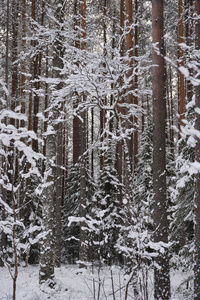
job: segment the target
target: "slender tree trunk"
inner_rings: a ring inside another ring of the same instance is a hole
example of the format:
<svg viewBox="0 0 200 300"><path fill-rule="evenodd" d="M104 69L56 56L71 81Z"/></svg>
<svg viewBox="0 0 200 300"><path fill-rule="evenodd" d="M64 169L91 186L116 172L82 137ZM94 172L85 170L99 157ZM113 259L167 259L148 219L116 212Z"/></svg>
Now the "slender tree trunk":
<svg viewBox="0 0 200 300"><path fill-rule="evenodd" d="M12 3L12 55L12 86L11 97L12 95L11 102L11 110L14 111L17 103L18 89L18 67L16 63L14 62L17 60L18 44L18 38L17 40L18 34L18 6L16 2L16 1L13 0ZM15 121L12 117L11 120L11 124L15 126Z"/></svg>
<svg viewBox="0 0 200 300"><path fill-rule="evenodd" d="M24 114L25 114L25 91L26 75L25 77L26 70L25 61L23 61L21 71L21 113ZM25 53L26 47L26 11L26 0L23 0L22 13L22 48ZM21 127L25 127L25 121L23 120L21 120Z"/></svg>
<svg viewBox="0 0 200 300"><path fill-rule="evenodd" d="M59 122L58 126L57 135L57 144L56 149L57 147L56 154L56 224L55 239L56 237L55 246L55 265L60 268L61 260L61 213L62 200L63 190L63 140L63 124Z"/></svg>
<svg viewBox="0 0 200 300"><path fill-rule="evenodd" d="M62 144L62 164L63 168L62 173L62 197L61 202L63 206L65 196L66 188L65 190L65 185L67 176L68 160L68 127L67 129L66 124L65 122L62 125L62 135L63 139ZM67 121L66 120L66 118L64 116L64 121Z"/></svg>
<svg viewBox="0 0 200 300"><path fill-rule="evenodd" d="M78 159L80 155L80 121L78 117L76 116L74 116L73 121L73 164L76 165L78 161ZM74 0L74 30L77 34L77 26L79 26L77 19L78 17L78 5L77 0ZM79 97L76 93L76 99L74 103L74 111L76 111L78 107L79 103ZM78 41L78 37L76 37L75 42L75 47L78 48L79 48L80 45L80 41Z"/></svg>
<svg viewBox="0 0 200 300"><path fill-rule="evenodd" d="M18 17L19 13L19 3L13 0L12 3L12 50L11 54L12 60L12 78L11 99L11 111L15 111L16 106L18 105L19 87L18 65L16 62L18 55L18 39L19 21ZM15 153L16 155L12 157L12 154L9 158L9 162L11 170L10 175L15 169L15 175L13 178L11 175L11 183L14 184L18 179L18 162L17 164L18 151L15 152ZM12 125L17 127L19 126L19 122L17 120L16 122L14 118L11 118L10 121ZM12 144L11 148L11 152L12 152L16 151L14 149L14 145Z"/></svg>
<svg viewBox="0 0 200 300"><path fill-rule="evenodd" d="M170 127L170 143L171 147L170 147L172 155L174 152L174 127L173 129L174 123L174 109L173 96L172 79L172 70L170 65L169 74L169 98L170 114L170 121L169 119Z"/></svg>
<svg viewBox="0 0 200 300"><path fill-rule="evenodd" d="M103 145L104 138L103 133L104 133L105 121L105 110L103 109L101 109L100 114L100 131L101 141L101 145ZM103 170L104 162L104 150L100 150L100 169Z"/></svg>
<svg viewBox="0 0 200 300"><path fill-rule="evenodd" d="M5 80L7 87L8 90L8 78L9 62L9 31L10 15L10 0L7 0L7 5L6 10L7 8L6 19L6 61L5 72L6 70L5 76ZM7 93L5 93L5 97L7 104L7 108L9 104L8 101L9 101Z"/></svg>
<svg viewBox="0 0 200 300"><path fill-rule="evenodd" d="M56 139L55 135L47 135L44 139L43 153L46 159L42 163L42 169L43 181L45 186L42 195L42 223L44 235L42 240L40 244L40 254L39 277L39 285L46 284L50 287L53 288L55 284L54 266L55 262L55 238L54 234L55 224L55 200L56 196L55 177L55 171L52 165L52 161L55 156L56 150L55 143ZM48 132L47 131L49 119L48 121L49 116L48 111L49 104L48 91L48 82L45 85L45 93L44 114L45 118L44 127L44 133ZM49 52L47 47L46 50L46 79L49 75L49 62L48 58ZM45 1L43 0L42 5L42 20L44 19L45 7ZM29 105L29 112L31 113L29 122L29 126L31 126L32 115L32 111ZM32 68L32 62L31 65Z"/></svg>
<svg viewBox="0 0 200 300"><path fill-rule="evenodd" d="M180 71L179 74L179 107L180 111L179 126L184 126L183 120L185 117L185 93L184 80L184 76ZM183 43L183 0L179 0L179 68L184 66L184 62L183 51L182 47L180 44Z"/></svg>
<svg viewBox="0 0 200 300"><path fill-rule="evenodd" d="M33 87L34 87L33 83L34 75L33 77L34 63L34 58L33 56L30 60L30 71L29 71L31 75L30 78L30 84L29 88L30 90L29 94L28 113L28 129L30 132L33 128L33 123L32 125L33 119ZM31 180L30 177L28 177L26 183L27 189L26 194L27 192L27 203L29 200L29 189L31 184ZM32 0L31 5L31 16L33 20L35 17L35 0ZM32 51L35 46L35 42L32 38L30 44ZM27 173L29 172L30 168L31 167L29 161L27 164ZM27 145L32 146L33 143L30 140ZM34 31L34 27L32 23L31 26L31 31Z"/></svg>
<svg viewBox="0 0 200 300"><path fill-rule="evenodd" d="M45 133L47 132L48 120L47 122L48 118L49 115L47 110L48 108L48 83L45 83L45 90L44 107L44 116L45 118L43 132ZM49 53L48 48L47 46L46 53L46 64L45 69L46 67L45 74L46 72L45 77L48 78L49 76L49 61L48 57ZM47 143L46 145L47 139L46 141L46 137L44 134L44 142L43 149L42 154L43 152L44 157L46 157L47 147ZM42 173L44 176L45 168L45 162L43 159L42 166Z"/></svg>
<svg viewBox="0 0 200 300"><path fill-rule="evenodd" d="M91 143L93 146L94 140L94 110L92 107L91 112ZM92 146L91 155L91 177L94 178L94 150Z"/></svg>
<svg viewBox="0 0 200 300"><path fill-rule="evenodd" d="M113 35L112 40L112 59L114 58L114 54L116 41L116 7L114 7L113 18L114 18L112 24L112 37ZM113 112L110 112L109 128L109 132L112 134L114 127L114 125ZM114 96L115 95L111 94L110 101L110 106L113 106L114 100ZM111 83L111 89L113 90L114 86L115 87L114 83Z"/></svg>
<svg viewBox="0 0 200 300"><path fill-rule="evenodd" d="M10 13L10 2L11 1L7 0L7 4L6 9L7 9L6 16L6 56L5 75L5 81L7 89L8 89L8 84L9 84L8 80L9 64L9 33ZM3 230L1 233L1 240L0 249L3 253L3 251L6 247L6 236ZM4 175L7 174L7 164L5 156L3 156L2 159L1 164L2 162L2 167ZM2 189L2 198L5 203L7 203L7 193L6 189L5 189L2 184L1 191ZM6 92L5 95L6 104L5 106L8 110L9 106L9 97ZM6 211L4 205L2 208L2 219L4 222L6 215ZM2 259L0 257L0 266L4 266L4 263ZM6 125L7 123L7 118L5 117L4 121ZM5 154L6 152L6 147L4 146Z"/></svg>
<svg viewBox="0 0 200 300"><path fill-rule="evenodd" d="M152 55L153 59L153 130L153 180L154 202L154 242L158 243L162 242L168 244L168 233L167 210L166 187L166 170L165 147L165 118L166 114L165 87L165 81L164 50L163 27L163 0L152 0L152 25L153 47L153 51ZM155 259L156 263L154 271L154 298L157 300L168 300L170 296L169 259L167 249L164 252L160 251Z"/></svg>
<svg viewBox="0 0 200 300"><path fill-rule="evenodd" d="M200 300L200 171L199 171L196 176L196 184L195 205L195 254L194 263L195 261L194 268L194 300ZM196 0L195 2L196 14L195 26L196 34L196 50L200 52L200 0ZM195 92L195 96L196 108L200 109L200 86L199 84L196 88ZM200 162L200 139L198 138L197 137L196 150L196 160L199 164ZM196 112L196 131L197 129L200 133L200 114Z"/></svg>
<svg viewBox="0 0 200 300"><path fill-rule="evenodd" d="M25 76L26 70L26 66L24 58L21 64L20 88L21 112L21 113L25 115L26 99L26 91L25 93L26 87L25 88L26 83L26 74ZM19 212L19 216L20 220L23 215L29 215L29 209L30 208L25 205L22 209L22 205L27 203L23 203L25 198L26 198L26 179L21 178L20 187L18 197L18 208L20 208ZM26 0L23 0L21 10L21 20L22 26L21 30L22 34L22 52L26 53ZM25 127L25 121L23 118L20 122L20 127ZM21 151L20 150L19 156L20 160L21 160L23 156L23 152ZM19 168L19 172L23 171L22 170L20 165ZM23 137L22 142L26 143L26 141ZM27 218L24 219L27 220Z"/></svg>
<svg viewBox="0 0 200 300"><path fill-rule="evenodd" d="M43 130L45 134L47 132L48 120L47 122L48 116L48 110L47 112L48 104L48 85L49 84L45 83L45 93L44 110L44 115L45 119L44 124L44 128ZM46 78L48 78L49 74L49 68L48 51L48 47L46 50ZM43 154L45 158L46 155L46 137L44 137ZM45 168L44 160L43 159L42 169L42 173L44 174Z"/></svg>
<svg viewBox="0 0 200 300"><path fill-rule="evenodd" d="M103 3L103 42L104 46L103 51L103 55L106 59L107 53L107 48L106 50L107 40L107 28L106 24L107 10L107 0L104 0ZM105 138L105 134L104 132L106 121L106 113L105 109L101 109L100 112L100 132L101 140L101 144L102 146ZM103 170L105 159L105 155L104 150L101 150L100 153L100 169ZM105 106L107 105L107 97L105 97L102 101ZM106 68L105 62L104 64L103 62L103 67Z"/></svg>
<svg viewBox="0 0 200 300"><path fill-rule="evenodd" d="M87 251L88 247L87 240L87 234L85 229L86 225L85 221L86 215L86 205L87 207L86 198L86 158L84 153L86 150L86 136L85 138L86 132L86 120L85 122L86 117L86 113L85 111L81 113L81 116L83 120L81 128L81 134L82 134L80 143L81 153L82 153L80 165L80 218L81 216L82 220L80 223L80 244L79 253L80 267L85 267L84 262L88 261L87 260Z"/></svg>
<svg viewBox="0 0 200 300"><path fill-rule="evenodd" d="M41 60L41 57L38 53L33 59L33 64L32 62L33 70L33 89L34 87L33 96L33 126L33 130L37 137L38 129L38 117L37 115L39 111L39 97L38 93L39 87L40 84L38 80L38 76L40 75L40 71L39 66L41 63L38 61ZM32 6L31 10L32 18L35 22L36 20L36 14L37 0L32 0ZM38 141L37 139L33 139L32 146L33 150L36 152L38 152ZM33 45L35 48L37 44L35 40L33 40Z"/></svg>
<svg viewBox="0 0 200 300"><path fill-rule="evenodd" d="M193 1L191 0L185 0L185 4L187 12L186 16L186 20L185 24L186 28L185 36L186 38L186 42L188 46L192 46L193 28L192 16L193 14ZM193 87L191 82L189 81L187 81L187 102L188 104L191 100L192 102L193 91ZM189 70L190 74L192 74L192 69ZM189 56L188 58L189 62L191 59Z"/></svg>
<svg viewBox="0 0 200 300"><path fill-rule="evenodd" d="M142 114L141 122L142 128L142 134L144 132L145 124L145 116L143 112ZM144 96L142 96L142 110L144 110Z"/></svg>
<svg viewBox="0 0 200 300"><path fill-rule="evenodd" d="M138 119L135 115L134 120L134 124L136 127L134 133L134 171L137 167L138 163L138 125ZM138 55L138 23L137 25L138 19L137 15L138 13L138 0L135 0L135 38L134 36L135 42L135 56L137 59ZM137 76L138 69L136 68L134 79L134 85L136 94L134 97L134 104L137 105L138 105L138 74Z"/></svg>
<svg viewBox="0 0 200 300"><path fill-rule="evenodd" d="M63 122L61 121L56 127L57 136L56 139L56 193L55 204L56 216L55 239L55 263L58 268L61 263L61 208L62 204L63 186L63 128ZM54 67L58 70L54 72L57 78L61 78L60 72L63 68L63 60L64 52L63 39L61 33L64 30L62 25L64 21L64 0L59 0L55 3L57 3L56 18L59 23L59 29L58 27L59 32L57 33L56 38L54 45L54 50L55 52L53 61ZM56 88L58 92L62 87L62 83L59 83ZM63 105L61 104L61 112L63 109ZM54 114L57 115L57 112Z"/></svg>
<svg viewBox="0 0 200 300"><path fill-rule="evenodd" d="M17 219L16 208L14 191L14 187L12 184L12 190L13 208L13 219L12 236L12 243L14 259L14 266L13 283L13 300L17 299L16 298L17 283L18 273L18 261L17 248L16 231L16 225ZM14 158L14 153L13 156ZM14 176L14 171L13 174ZM13 180L14 182L14 177Z"/></svg>
<svg viewBox="0 0 200 300"><path fill-rule="evenodd" d="M118 175L119 181L122 185L122 176L123 156L123 144L122 140L121 140L117 142L116 153L116 168ZM122 36L124 32L124 0L121 0L120 3L120 31L121 43L120 54L122 58L124 55L124 40L122 37ZM118 98L119 96L118 114L119 116L117 120L117 128L119 137L121 135L121 131L123 124L123 119L122 117L123 113L123 109L121 106L124 101L124 97L123 92L121 93L119 93ZM121 205L122 201L122 187L120 184L119 189L119 193L118 197L119 205ZM123 82L123 78L120 78L120 85L122 88Z"/></svg>
<svg viewBox="0 0 200 300"><path fill-rule="evenodd" d="M54 280L54 237L53 233L54 223L54 196L55 194L54 175L52 172L51 163L50 164L51 158L55 155L54 150L52 154L52 149L54 149L55 137L53 136L47 136L47 148L49 149L47 153L47 157L45 165L44 180L46 186L43 192L42 206L43 222L43 226L44 236L41 242L40 251L40 257L39 280L39 284L47 283L51 287L53 287L55 283Z"/></svg>
<svg viewBox="0 0 200 300"><path fill-rule="evenodd" d="M133 7L132 0L126 0L126 9L127 21L126 19L127 28L126 43L129 60L129 66L127 75L129 83L129 87L127 89L127 98L126 100L129 105L133 104L133 93L132 93L134 88L133 81ZM131 133L127 139L127 143L129 159L131 168L131 172L133 168L133 134ZM128 129L132 128L133 116L129 116L127 122L127 127ZM129 113L129 109L127 109L127 113Z"/></svg>
<svg viewBox="0 0 200 300"><path fill-rule="evenodd" d="M40 257L39 280L39 284L47 283L50 287L54 287L54 237L53 233L54 225L54 211L55 205L54 201L55 193L55 174L53 174L50 162L55 155L55 136L47 135L44 140L43 153L46 159L42 163L42 173L44 180L47 185L43 192L42 206L43 222L43 228L45 235L41 242ZM45 118L44 127L44 133L48 132L47 131L48 123L48 85L46 82L45 87L45 97L44 114ZM48 78L49 74L48 47L46 50L46 78Z"/></svg>
<svg viewBox="0 0 200 300"><path fill-rule="evenodd" d="M86 225L85 221L86 215L86 204L87 206L86 199L86 157L85 153L86 149L86 139L87 141L86 132L86 110L83 110L80 115L81 115L82 120L81 124L80 139L80 148L81 154L80 159L81 157L80 168L80 218L81 216L82 220L80 223L80 239L79 258L80 262L81 260L80 267L86 265L83 263L87 261L87 252L88 248L87 237L87 233L85 229ZM81 50L85 51L86 45L86 0L82 0L81 11L81 19L82 35ZM85 102L87 97L83 93L82 97L82 101Z"/></svg>
<svg viewBox="0 0 200 300"><path fill-rule="evenodd" d="M78 117L76 116L74 116L73 121L73 164L76 165L80 156L80 121ZM76 99L76 103L74 103L74 109L77 110L78 106L79 97L77 95Z"/></svg>

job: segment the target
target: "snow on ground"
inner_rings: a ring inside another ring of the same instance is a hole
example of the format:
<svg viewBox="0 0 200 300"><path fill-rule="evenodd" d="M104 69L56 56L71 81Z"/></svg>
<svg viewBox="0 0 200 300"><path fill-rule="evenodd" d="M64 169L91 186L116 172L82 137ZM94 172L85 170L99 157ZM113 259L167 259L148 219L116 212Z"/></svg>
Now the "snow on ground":
<svg viewBox="0 0 200 300"><path fill-rule="evenodd" d="M45 286L42 292L39 287L38 278L38 274L39 270L38 266L19 267L19 273L17 281L17 296L16 300L85 300L113 300L113 289L115 293L115 300L123 300L125 291L124 287L125 283L122 271L117 267L112 267L112 275L109 268L104 268L99 273L97 268L94 273L92 270L83 270L81 274L79 269L73 265L63 265L55 270L57 286L53 291L46 287ZM191 294L191 277L192 273L173 271L171 274L172 296L172 300L188 300L192 299ZM4 268L0 268L0 300L12 300L12 280L8 270L5 266ZM149 300L153 300L153 286L152 273L149 279ZM130 288L129 290L130 294L127 300L134 299ZM98 297L98 292L100 296Z"/></svg>

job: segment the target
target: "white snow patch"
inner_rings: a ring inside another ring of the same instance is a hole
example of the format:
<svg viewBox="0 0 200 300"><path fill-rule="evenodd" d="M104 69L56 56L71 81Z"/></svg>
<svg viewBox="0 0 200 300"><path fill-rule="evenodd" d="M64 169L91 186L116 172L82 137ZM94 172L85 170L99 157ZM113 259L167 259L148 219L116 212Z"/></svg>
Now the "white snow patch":
<svg viewBox="0 0 200 300"><path fill-rule="evenodd" d="M179 70L187 79L189 77L189 73L188 69L182 66L180 68L179 66Z"/></svg>
<svg viewBox="0 0 200 300"><path fill-rule="evenodd" d="M124 299L125 288L127 279L124 275L123 270L116 266L112 266L112 270L107 267L102 267L99 273L99 266L95 266L93 273L91 266L86 270L79 269L76 265L63 265L59 268L55 269L56 284L55 289L51 289L46 286L42 286L43 290L40 288L38 280L39 268L38 264L33 266L23 267L19 266L19 274L17 280L17 295L16 300L94 300L94 291L96 294L96 300L99 286L100 286L100 300L113 300L112 277L114 282L115 298L117 300ZM171 271L171 279L172 295L171 300L189 300L187 293L185 293L188 280L192 287L192 272ZM5 267L0 268L0 299L12 300L12 280L7 268ZM152 271L149 271L149 300L153 300L153 275ZM131 284L129 290L130 296L132 292ZM183 297L183 293L187 295Z"/></svg>

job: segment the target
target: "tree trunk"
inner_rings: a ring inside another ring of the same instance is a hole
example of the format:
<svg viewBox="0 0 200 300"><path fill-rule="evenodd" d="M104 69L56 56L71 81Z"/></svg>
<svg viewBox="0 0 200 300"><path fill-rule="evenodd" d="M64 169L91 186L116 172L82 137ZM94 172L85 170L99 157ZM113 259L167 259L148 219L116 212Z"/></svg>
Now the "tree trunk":
<svg viewBox="0 0 200 300"><path fill-rule="evenodd" d="M91 112L91 143L93 146L94 140L94 110L92 107ZM94 178L94 150L92 146L91 155L91 177Z"/></svg>
<svg viewBox="0 0 200 300"><path fill-rule="evenodd" d="M133 93L132 93L134 88L133 85L133 7L132 0L126 0L126 9L127 21L126 19L127 28L126 43L129 60L129 63L127 75L129 83L129 85L126 92L127 92L127 98L126 100L128 105L134 104L133 103ZM131 170L132 172L133 166L133 134L131 133L127 139L127 144L129 159ZM133 117L131 115L128 119L127 123L127 127L128 129L132 128ZM129 109L127 109L127 113L129 114Z"/></svg>
<svg viewBox="0 0 200 300"><path fill-rule="evenodd" d="M194 300L200 300L200 171L199 171L196 176L196 180L195 213L195 248L194 269ZM196 50L199 51L200 49L200 0L196 0L195 2L196 14L195 27L196 33ZM195 90L196 98L195 96L196 106L199 110L200 108L200 85L198 85ZM200 162L200 139L198 138L197 137L196 150L196 160L199 164ZM197 129L200 133L200 114L196 112L196 125L195 123L196 131Z"/></svg>
<svg viewBox="0 0 200 300"><path fill-rule="evenodd" d="M123 144L122 140L121 140L117 142L116 151L116 168L118 176L119 181L122 185L122 176L123 156ZM124 0L121 0L120 3L120 36L122 40L121 42L120 55L122 58L124 55L124 41L122 38L122 36L124 32ZM117 124L118 136L122 135L121 134L122 125L123 121L122 117L123 113L123 109L122 109L121 105L124 101L124 97L123 92L119 92L119 96L118 94L119 99L118 114L119 116L117 120ZM118 200L120 206L122 202L122 187L120 184L119 189L119 191ZM123 79L121 76L120 81L120 87L122 87L123 83Z"/></svg>
<svg viewBox="0 0 200 300"><path fill-rule="evenodd" d="M172 155L174 152L174 126L173 128L174 124L174 109L173 96L172 79L172 70L170 65L169 70L169 101L170 111L169 115L170 113L170 118L169 122L170 126L170 143L171 147L170 147Z"/></svg>
<svg viewBox="0 0 200 300"><path fill-rule="evenodd" d="M57 135L57 142L56 149L57 147L56 154L56 222L55 239L56 237L55 246L55 265L60 268L61 260L61 208L62 204L63 186L63 168L62 170L63 164L63 127L62 129L63 124L59 122L58 126Z"/></svg>
<svg viewBox="0 0 200 300"><path fill-rule="evenodd" d="M61 263L61 208L62 204L63 186L63 127L63 123L61 120L56 126L56 130L57 134L56 139L56 179L55 177L56 185L56 193L55 204L56 216L55 237L55 264L58 268ZM63 0L57 0L57 8L55 16L60 25L57 32L56 37L54 44L54 55L53 64L55 68L55 78L61 78L60 73L63 68L63 61L64 51L63 40L61 32L64 30L62 25L64 21L64 4ZM55 87L58 92L62 87L62 81ZM63 106L60 102L60 110L63 111ZM55 112L55 116L58 116L59 112Z"/></svg>
<svg viewBox="0 0 200 300"><path fill-rule="evenodd" d="M185 95L184 80L184 76L180 71L179 74L179 114L180 112L179 125L181 129L181 126L184 126L183 120L185 117ZM183 39L183 0L179 0L179 57L179 67L183 67L184 66L184 62L183 51L182 46L180 46L181 42L182 44L184 40Z"/></svg>
<svg viewBox="0 0 200 300"><path fill-rule="evenodd" d="M47 112L48 104L48 85L49 84L45 83L45 91L44 112L44 116L45 118L43 131L44 133L47 132L48 120L47 122L48 116L48 110ZM48 78L49 74L49 68L48 51L48 47L46 50L46 72L45 77ZM46 155L46 137L44 137L43 154L45 158ZM43 159L42 168L42 172L44 175L45 168L45 164Z"/></svg>
<svg viewBox="0 0 200 300"><path fill-rule="evenodd" d="M47 283L52 288L54 284L54 238L53 234L54 220L54 208L53 210L54 204L54 186L53 181L54 179L52 173L51 167L46 165L46 170L45 172L46 182L48 185L43 192L42 208L43 214L43 229L45 235L41 243L40 259L39 280L39 284ZM52 138L54 143L54 137L52 137Z"/></svg>
<svg viewBox="0 0 200 300"><path fill-rule="evenodd" d="M86 225L85 219L86 217L86 205L87 207L86 198L86 158L84 152L85 154L86 148L86 111L85 111L81 113L82 120L83 120L81 128L81 136L80 145L81 151L80 172L80 218L82 218L82 220L80 223L80 244L79 253L80 267L85 267L84 261L85 263L87 260L87 251L88 247L87 240L87 233L85 229Z"/></svg>
<svg viewBox="0 0 200 300"><path fill-rule="evenodd" d="M56 149L55 142L56 139L54 135L47 135L44 139L43 153L46 159L42 163L42 170L43 180L45 185L42 196L42 221L44 236L41 242L40 249L40 255L39 278L39 284L46 284L52 288L55 284L54 276L55 250L55 239L54 235L55 221L55 197L56 199L55 190L55 171L52 166L52 160L55 156ZM45 93L44 114L45 118L44 127L44 133L48 132L47 131L48 125L48 83L45 83ZM46 78L48 78L49 72L48 47L46 50ZM42 18L44 18L44 7L45 3L43 0Z"/></svg>
<svg viewBox="0 0 200 300"><path fill-rule="evenodd" d="M18 65L14 62L17 60L18 44L18 8L17 3L13 0L12 3L12 55L12 82L11 101L11 110L14 111L17 103L18 89ZM15 121L12 117L11 120L11 124L15 126Z"/></svg>
<svg viewBox="0 0 200 300"><path fill-rule="evenodd" d="M6 17L6 64L5 69L6 67L5 74L5 82L7 86L8 89L8 82L9 60L9 31L10 15L10 0L7 0L7 5L6 10L7 8ZM5 97L7 104L7 108L9 104L8 101L9 101L7 93L5 93Z"/></svg>
<svg viewBox="0 0 200 300"><path fill-rule="evenodd" d="M53 233L54 225L54 216L55 182L54 184L55 179L52 168L51 164L51 160L55 153L54 151L55 147L55 135L51 135L47 137L47 142L46 140L47 147L45 167L45 171L43 175L45 186L46 186L43 191L42 206L42 212L43 230L44 236L41 242L40 253L39 281L40 284L46 283L51 287L53 287L55 283L54 278L54 237Z"/></svg>
<svg viewBox="0 0 200 300"><path fill-rule="evenodd" d="M136 126L136 127L134 131L134 170L136 170L138 163L138 126L137 128L138 123L138 119L135 115L134 120L134 126ZM138 19L137 15L138 13L138 0L135 0L135 56L137 59L138 55L138 23L137 25ZM134 104L137 105L138 105L138 74L137 76L138 69L136 68L134 79L134 86L136 95L134 97Z"/></svg>
<svg viewBox="0 0 200 300"><path fill-rule="evenodd" d="M105 58L106 60L107 51L106 47L107 41L107 28L106 23L107 5L107 0L104 0L103 3L103 42L104 46L103 51L103 55ZM101 146L103 146L104 139L106 138L105 135L104 131L106 122L106 113L105 109L101 109L100 112L100 134ZM100 150L100 170L103 170L104 165L105 161L105 150ZM107 104L107 98L106 96L103 100L102 98L103 105L106 106ZM106 68L106 64L104 63L103 62L103 67Z"/></svg>
<svg viewBox="0 0 200 300"><path fill-rule="evenodd" d="M18 57L18 40L19 18L18 20L19 10L18 4L17 2L13 0L12 3L12 50L11 54L12 60L12 79L11 100L11 110L14 112L17 105L18 105L19 89L19 82L18 65L16 61ZM13 158L11 154L11 157L10 155L9 160L10 167L12 171L8 173L12 174L13 170L15 170L15 175L10 177L12 185L16 183L18 179L18 172L19 174L17 158L18 156L18 151L16 150L15 154L17 154ZM19 122L17 120L16 122L14 118L11 118L10 121L12 125L17 127L19 126ZM12 144L11 148L11 152L15 152L13 143L10 144Z"/></svg>
<svg viewBox="0 0 200 300"><path fill-rule="evenodd" d="M8 82L9 62L9 33L10 13L10 2L11 1L7 0L7 4L6 9L7 10L6 15L6 56L5 75L5 82L8 89ZM6 236L4 232L2 230L1 235L1 239L0 250L3 254L3 251L6 247ZM1 165L3 172L4 176L7 172L7 165L6 158L7 157L3 156L1 161ZM6 188L3 187L3 184L1 188L2 194L2 198L5 203L7 203L7 193ZM2 221L5 221L6 215L6 211L4 205L2 208ZM5 107L8 108L9 106L9 97L6 92L5 94L5 98L6 102ZM0 266L4 266L4 263L2 258L0 256ZM4 121L6 125L7 123L7 117L5 117ZM4 145L4 149L6 153L6 148Z"/></svg>
<svg viewBox="0 0 200 300"><path fill-rule="evenodd" d="M163 28L163 0L152 0L152 26L153 48L152 59L153 57L153 133L153 180L154 202L154 242L158 243L162 242L168 244L168 232L167 211L166 188L166 170L165 147L165 118L166 114L165 87L165 80L164 51ZM163 254L161 250L155 260L156 262L156 266L154 270L154 296L156 300L165 300L169 299L170 295L169 259L167 250L165 250Z"/></svg>
<svg viewBox="0 0 200 300"><path fill-rule="evenodd" d="M79 253L80 267L85 267L84 261L85 263L87 260L87 251L88 247L87 240L87 233L85 229L86 225L85 219L86 215L86 204L87 206L86 199L86 159L85 155L86 147L86 139L87 141L86 132L86 110L85 110L80 113L82 120L80 130L80 148L81 154L80 159L81 157L80 166L80 218L82 218L82 221L80 223L80 244ZM86 0L82 1L81 13L81 17L82 37L81 50L85 50L86 46L86 41L85 43L86 37ZM86 101L86 97L83 93L82 97L82 101L84 102Z"/></svg>
<svg viewBox="0 0 200 300"><path fill-rule="evenodd" d="M186 12L187 10L186 17L187 21L185 25L186 26L185 33L186 43L188 46L192 46L193 28L193 24L192 17L194 12L193 11L193 1L191 0L185 0ZM187 81L187 102L188 104L191 100L192 102L193 91L193 87L191 82L189 81ZM190 74L192 74L192 69L189 70ZM189 62L191 59L189 56L188 58Z"/></svg>
<svg viewBox="0 0 200 300"><path fill-rule="evenodd" d="M26 78L25 74L26 72L26 68L25 61L22 62L21 73L22 73L21 76L21 113L24 114L25 114L25 88ZM23 0L22 13L22 48L25 53L26 47L26 0ZM20 125L21 127L25 127L25 121L23 120L21 120L21 124Z"/></svg>
<svg viewBox="0 0 200 300"><path fill-rule="evenodd" d="M74 116L73 121L73 164L76 165L78 161L78 159L80 155L80 126L81 126L79 118L76 116ZM74 31L77 32L77 26L79 25L77 20L78 14L78 5L77 0L74 0ZM76 99L74 103L74 111L78 112L77 111L77 110L79 102L79 97L76 93ZM78 37L76 37L75 42L75 46L77 49L80 45L80 41L78 41Z"/></svg>
<svg viewBox="0 0 200 300"><path fill-rule="evenodd" d="M37 93L39 89L39 86L40 84L38 80L38 76L40 75L40 71L39 67L40 63L39 60L41 60L41 57L38 53L33 59L32 65L33 67L32 72L33 70L33 89L34 87L33 96L33 130L37 137L38 127L38 117L37 115L39 111L39 96ZM36 12L37 0L32 0L32 6L31 10L32 18L35 22L36 20ZM38 141L37 139L33 139L32 146L33 150L36 152L38 152ZM36 40L33 40L33 46L36 47L37 43L36 44Z"/></svg>

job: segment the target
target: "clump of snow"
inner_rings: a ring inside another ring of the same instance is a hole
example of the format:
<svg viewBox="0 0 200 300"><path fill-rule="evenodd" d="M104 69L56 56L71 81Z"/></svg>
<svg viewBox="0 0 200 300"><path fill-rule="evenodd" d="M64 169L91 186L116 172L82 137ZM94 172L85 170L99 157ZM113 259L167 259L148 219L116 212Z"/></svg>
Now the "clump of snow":
<svg viewBox="0 0 200 300"><path fill-rule="evenodd" d="M189 77L189 73L188 69L182 66L180 68L179 66L179 70L187 79Z"/></svg>

